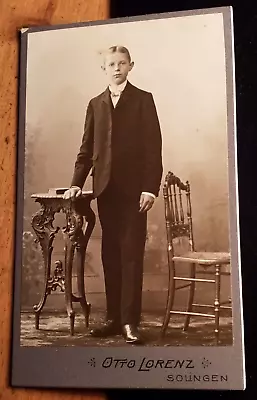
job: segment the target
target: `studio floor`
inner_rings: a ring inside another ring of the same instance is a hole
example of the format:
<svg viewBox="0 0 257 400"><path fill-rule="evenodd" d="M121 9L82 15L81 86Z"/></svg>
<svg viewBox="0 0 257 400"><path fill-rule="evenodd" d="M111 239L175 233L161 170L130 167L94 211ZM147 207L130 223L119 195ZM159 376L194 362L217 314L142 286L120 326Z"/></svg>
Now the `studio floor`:
<svg viewBox="0 0 257 400"><path fill-rule="evenodd" d="M33 313L23 312L21 315L21 346L37 347L46 346L80 346L131 346L126 344L121 336L117 336L106 339L99 339L92 338L86 328L83 316L79 313L76 314L74 336L71 336L69 330L69 320L66 314L43 311L40 318L40 330L35 330L35 319ZM145 341L145 346L214 346L214 320L201 317L192 318L188 332L183 332L183 325L184 317L177 315L172 316L171 320L164 339L160 340L160 331L162 323L162 316L150 312L143 314L140 330ZM225 316L220 318L220 345L225 346L232 345L232 320L230 316ZM96 326L104 320L104 313L100 311L91 314L90 319L90 329Z"/></svg>

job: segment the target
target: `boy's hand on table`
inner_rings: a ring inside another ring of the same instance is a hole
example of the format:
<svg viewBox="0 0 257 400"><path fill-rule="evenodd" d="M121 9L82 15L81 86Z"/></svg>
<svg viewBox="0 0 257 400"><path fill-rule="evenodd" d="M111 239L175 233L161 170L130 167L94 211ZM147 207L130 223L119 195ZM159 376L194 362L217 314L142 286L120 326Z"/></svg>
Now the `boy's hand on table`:
<svg viewBox="0 0 257 400"><path fill-rule="evenodd" d="M69 199L74 200L76 198L80 197L82 193L82 190L78 187L75 186L70 188L66 191L65 191L64 195L64 199L68 200Z"/></svg>

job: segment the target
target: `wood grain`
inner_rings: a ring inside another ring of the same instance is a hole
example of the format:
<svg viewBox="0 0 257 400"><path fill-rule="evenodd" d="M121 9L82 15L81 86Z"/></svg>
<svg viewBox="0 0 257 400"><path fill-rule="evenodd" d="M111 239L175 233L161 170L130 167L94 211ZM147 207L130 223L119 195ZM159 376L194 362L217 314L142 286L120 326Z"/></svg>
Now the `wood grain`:
<svg viewBox="0 0 257 400"><path fill-rule="evenodd" d="M105 399L104 393L100 393L61 391L49 391L14 389L8 387L10 355L11 317L12 297L12 286L14 231L16 156L17 102L18 50L17 30L24 26L68 23L109 18L109 0L0 0L0 398L5 400L14 399L38 400L49 399L53 400L78 399Z"/></svg>

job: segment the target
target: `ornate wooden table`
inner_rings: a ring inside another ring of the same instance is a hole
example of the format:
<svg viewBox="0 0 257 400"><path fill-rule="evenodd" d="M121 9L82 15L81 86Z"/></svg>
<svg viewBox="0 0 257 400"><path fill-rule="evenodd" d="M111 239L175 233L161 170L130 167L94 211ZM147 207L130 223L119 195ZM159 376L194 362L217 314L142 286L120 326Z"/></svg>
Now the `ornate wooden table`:
<svg viewBox="0 0 257 400"><path fill-rule="evenodd" d="M43 255L44 265L44 289L38 304L34 306L36 329L39 329L39 322L40 314L45 304L48 295L49 295L58 288L65 293L65 302L68 315L70 319L70 334L74 335L75 312L73 309L73 302L79 302L85 317L86 326L88 327L90 311L91 306L86 300L84 280L84 268L87 245L95 224L95 214L91 208L92 192L82 192L82 196L73 201L64 199L63 195L66 189L50 189L48 193L38 194L31 195L41 206L40 210L32 217L32 226L37 236L36 240L40 243ZM52 274L52 261L53 243L56 235L61 230L65 241L64 252L64 270L62 260L56 261L54 271ZM66 225L62 228L53 226L55 214L60 212L64 212L66 219ZM74 295L72 289L72 274L75 258L77 266L77 284L78 296Z"/></svg>

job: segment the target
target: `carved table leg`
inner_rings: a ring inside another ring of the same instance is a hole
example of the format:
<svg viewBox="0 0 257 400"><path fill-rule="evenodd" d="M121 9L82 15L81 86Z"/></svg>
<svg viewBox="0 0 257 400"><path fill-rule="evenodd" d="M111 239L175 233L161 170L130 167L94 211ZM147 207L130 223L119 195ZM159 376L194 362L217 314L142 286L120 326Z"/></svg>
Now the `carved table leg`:
<svg viewBox="0 0 257 400"><path fill-rule="evenodd" d="M65 301L66 305L67 313L70 319L70 331L71 335L75 335L74 334L75 312L74 312L72 304L72 272L73 262L75 247L75 243L70 239L69 235L66 235L65 256Z"/></svg>
<svg viewBox="0 0 257 400"><path fill-rule="evenodd" d="M54 219L54 212L51 207L46 207L43 203L40 210L33 216L32 221L32 227L36 234L37 240L40 244L42 251L44 263L44 288L39 303L33 307L35 314L35 325L36 329L39 329L39 322L40 314L45 304L48 294L50 294L48 284L50 278L51 268L51 260L53 248L52 244L56 234L59 228L54 228L52 224Z"/></svg>
<svg viewBox="0 0 257 400"><path fill-rule="evenodd" d="M87 227L85 233L80 235L77 246L78 258L77 265L78 269L77 282L78 292L78 296L77 300L79 301L83 311L85 318L86 328L89 324L89 318L91 309L91 305L86 300L84 274L85 258L87 246L92 232L94 228L95 224L95 215L89 205L88 213L86 217Z"/></svg>
<svg viewBox="0 0 257 400"><path fill-rule="evenodd" d="M86 298L84 280L84 271L85 257L87 245L95 224L95 215L90 207L86 215L87 224L86 233L83 232L83 224L84 220L83 216L78 213L72 204L69 208L65 208L65 210L67 221L67 225L64 231L66 245L65 246L65 293L67 313L70 319L70 332L72 336L74 332L75 313L73 309L73 302L79 302L83 311L85 318L87 328L88 326L91 305L87 303ZM75 254L76 254L77 268L78 275L77 276L78 296L74 296L72 290L72 274Z"/></svg>

